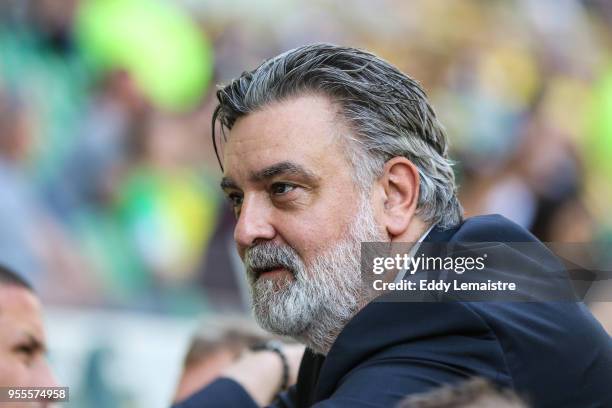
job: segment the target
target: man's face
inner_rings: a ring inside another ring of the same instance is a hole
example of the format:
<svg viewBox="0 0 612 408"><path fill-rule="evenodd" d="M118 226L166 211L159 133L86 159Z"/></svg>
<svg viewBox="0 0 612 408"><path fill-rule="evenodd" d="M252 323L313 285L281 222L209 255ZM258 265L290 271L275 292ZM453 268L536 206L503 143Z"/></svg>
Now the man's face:
<svg viewBox="0 0 612 408"><path fill-rule="evenodd" d="M267 106L236 121L225 147L224 156L225 175L221 186L233 203L237 221L234 235L240 256L245 262L253 296L255 315L262 326L271 331L296 337L307 337L307 332L337 330L337 327L313 328L313 319L317 319L316 325L342 325L355 312L360 300L359 249L361 241L376 241L384 239L375 221L367 198L354 182L353 170L346 157L342 137L335 137L346 130L338 120L335 107L325 97L303 96Z"/></svg>
<svg viewBox="0 0 612 408"><path fill-rule="evenodd" d="M340 129L333 105L324 97L304 96L280 103L270 105L237 121L225 146L224 157L224 190L232 200L243 201L235 209L238 221L234 235L240 256L244 259L246 250L261 240L292 246L304 260L309 260L330 243L340 240L358 205L358 190L352 178L352 170L339 143L334 136ZM282 270L274 275L283 275Z"/></svg>
<svg viewBox="0 0 612 408"><path fill-rule="evenodd" d="M40 304L35 296L28 290L18 286L0 284L0 386L23 387L51 387L57 385L45 358L46 342L41 316ZM29 407L47 406L42 403L25 403L21 405L10 405L16 407L20 406Z"/></svg>

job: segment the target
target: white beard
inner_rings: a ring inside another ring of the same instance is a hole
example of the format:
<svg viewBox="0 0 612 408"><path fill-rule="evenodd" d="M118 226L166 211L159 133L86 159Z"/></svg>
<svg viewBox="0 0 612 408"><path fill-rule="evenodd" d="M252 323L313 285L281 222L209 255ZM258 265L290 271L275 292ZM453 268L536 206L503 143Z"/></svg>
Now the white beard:
<svg viewBox="0 0 612 408"><path fill-rule="evenodd" d="M346 239L334 244L316 257L311 263L305 264L294 249L288 246L266 243L261 244L248 250L245 257L245 264L249 279L255 317L260 326L266 330L276 334L290 336L301 342L314 351L326 355L341 330L366 302L365 291L360 272L361 242L381 242L386 240L376 223L368 200L362 197L358 213L347 229ZM256 271L280 266L291 272L294 279L255 279Z"/></svg>

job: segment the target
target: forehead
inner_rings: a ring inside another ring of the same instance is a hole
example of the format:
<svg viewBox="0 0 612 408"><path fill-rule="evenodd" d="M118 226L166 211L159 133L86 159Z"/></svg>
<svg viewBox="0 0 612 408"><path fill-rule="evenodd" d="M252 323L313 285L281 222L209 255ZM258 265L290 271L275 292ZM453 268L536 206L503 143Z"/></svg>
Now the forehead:
<svg viewBox="0 0 612 408"><path fill-rule="evenodd" d="M11 336L21 331L29 333L40 339L43 339L43 329L40 304L36 297L27 289L12 285L6 285L0 284L0 332L2 336Z"/></svg>
<svg viewBox="0 0 612 408"><path fill-rule="evenodd" d="M252 171L281 162L287 161L296 163L319 172L332 171L334 166L346 166L348 163L342 153L343 145L340 135L348 130L340 120L337 111L337 106L324 96L312 95L305 95L273 103L238 120L230 132L223 154L226 175L238 176L244 172Z"/></svg>

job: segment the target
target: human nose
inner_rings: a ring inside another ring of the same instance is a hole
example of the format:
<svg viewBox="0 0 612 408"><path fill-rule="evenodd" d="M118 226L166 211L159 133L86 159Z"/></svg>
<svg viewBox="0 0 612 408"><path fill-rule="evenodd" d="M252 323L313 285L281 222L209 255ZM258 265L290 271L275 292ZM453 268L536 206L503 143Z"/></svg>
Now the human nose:
<svg viewBox="0 0 612 408"><path fill-rule="evenodd" d="M244 252L250 247L254 245L257 240L269 240L273 239L276 233L275 229L270 221L270 210L266 204L256 196L245 196L242 204L240 214L234 232L234 239L237 245L241 257L244 257Z"/></svg>
<svg viewBox="0 0 612 408"><path fill-rule="evenodd" d="M36 378L34 382L37 387L58 387L60 386L51 368L46 360L44 360L39 364L37 368L37 372L35 376Z"/></svg>
<svg viewBox="0 0 612 408"><path fill-rule="evenodd" d="M60 386L55 376L46 359L41 358L37 364L33 368L34 372L30 379L30 386L42 388L51 387L60 387ZM54 398L48 399L45 398L32 403L32 406L43 408L52 408L57 406L54 402Z"/></svg>

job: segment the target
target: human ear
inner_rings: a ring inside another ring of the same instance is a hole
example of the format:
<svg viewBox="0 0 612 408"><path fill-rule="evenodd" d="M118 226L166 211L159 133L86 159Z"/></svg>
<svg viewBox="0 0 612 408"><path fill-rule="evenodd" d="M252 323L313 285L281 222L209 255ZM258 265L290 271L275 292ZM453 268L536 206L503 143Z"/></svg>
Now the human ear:
<svg viewBox="0 0 612 408"><path fill-rule="evenodd" d="M420 179L418 170L412 162L404 157L396 157L386 162L383 174L379 179L379 184L382 188L384 192L384 210L382 216L383 224L390 236L398 236L404 234L416 212L419 194L419 185Z"/></svg>

